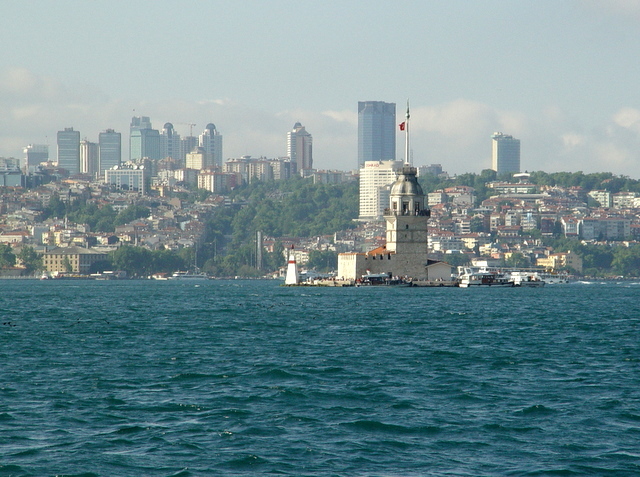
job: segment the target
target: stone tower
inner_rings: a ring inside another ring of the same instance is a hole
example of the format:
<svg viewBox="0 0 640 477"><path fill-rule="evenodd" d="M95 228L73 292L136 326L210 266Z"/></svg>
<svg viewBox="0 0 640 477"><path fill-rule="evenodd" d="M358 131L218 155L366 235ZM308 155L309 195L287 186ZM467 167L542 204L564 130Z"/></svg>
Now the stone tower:
<svg viewBox="0 0 640 477"><path fill-rule="evenodd" d="M427 260L428 222L430 212L426 205L425 195L417 179L417 168L405 164L392 186L390 193L390 208L385 210L386 232L386 250L396 254L396 260L402 263L394 264L400 269L405 269L409 271L417 265L422 268Z"/></svg>

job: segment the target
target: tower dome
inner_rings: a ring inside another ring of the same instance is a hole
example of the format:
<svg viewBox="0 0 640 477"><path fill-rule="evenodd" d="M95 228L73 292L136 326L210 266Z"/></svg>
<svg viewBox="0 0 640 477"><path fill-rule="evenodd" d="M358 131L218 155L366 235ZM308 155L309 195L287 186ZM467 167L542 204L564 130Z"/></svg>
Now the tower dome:
<svg viewBox="0 0 640 477"><path fill-rule="evenodd" d="M410 166L404 166L390 190L390 213L393 215L427 215L428 211L425 206L425 195L422 188L417 180L417 168Z"/></svg>

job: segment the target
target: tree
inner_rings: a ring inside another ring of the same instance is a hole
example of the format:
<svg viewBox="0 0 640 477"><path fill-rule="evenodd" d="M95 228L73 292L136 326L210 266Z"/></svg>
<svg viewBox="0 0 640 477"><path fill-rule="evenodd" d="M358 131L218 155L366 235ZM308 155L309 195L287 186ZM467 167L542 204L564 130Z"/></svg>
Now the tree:
<svg viewBox="0 0 640 477"><path fill-rule="evenodd" d="M530 265L530 260L520 252L516 252L511 254L511 255L506 261L506 265L510 267L517 268L521 268L526 267Z"/></svg>
<svg viewBox="0 0 640 477"><path fill-rule="evenodd" d="M24 246L17 256L17 257L21 262L27 274L43 269L42 259L41 255L36 252L33 247L29 246Z"/></svg>
<svg viewBox="0 0 640 477"><path fill-rule="evenodd" d="M0 268L10 268L14 266L16 261L16 257L13 253L11 246L7 244L0 244Z"/></svg>
<svg viewBox="0 0 640 477"><path fill-rule="evenodd" d="M125 271L132 276L144 276L148 275L151 269L152 259L151 252L147 249L140 247L125 245L110 253L110 260L116 270L121 270Z"/></svg>
<svg viewBox="0 0 640 477"><path fill-rule="evenodd" d="M326 272L336 269L338 264L338 254L333 251L321 251L313 250L309 252L309 260L306 267L319 271Z"/></svg>
<svg viewBox="0 0 640 477"><path fill-rule="evenodd" d="M65 272L69 273L73 272L73 266L70 261L68 256L65 255L63 259L62 264L64 268Z"/></svg>

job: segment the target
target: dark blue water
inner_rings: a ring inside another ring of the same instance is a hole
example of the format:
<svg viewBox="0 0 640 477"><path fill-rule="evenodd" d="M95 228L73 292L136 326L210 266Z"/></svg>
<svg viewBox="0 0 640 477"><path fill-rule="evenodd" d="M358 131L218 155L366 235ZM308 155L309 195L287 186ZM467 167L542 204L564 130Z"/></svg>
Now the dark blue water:
<svg viewBox="0 0 640 477"><path fill-rule="evenodd" d="M533 289L286 288L266 281L155 282L41 281L3 280L0 303L0 476L227 476L250 475L315 476L640 475L640 284L572 284Z"/></svg>

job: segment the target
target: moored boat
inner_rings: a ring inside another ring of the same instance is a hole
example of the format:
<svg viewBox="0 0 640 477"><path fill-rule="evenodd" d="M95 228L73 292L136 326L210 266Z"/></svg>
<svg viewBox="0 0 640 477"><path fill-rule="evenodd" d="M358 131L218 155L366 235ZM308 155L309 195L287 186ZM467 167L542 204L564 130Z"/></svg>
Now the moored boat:
<svg viewBox="0 0 640 477"><path fill-rule="evenodd" d="M184 271L175 271L168 279L175 280L205 280L209 278L207 274L203 273L199 273Z"/></svg>
<svg viewBox="0 0 640 477"><path fill-rule="evenodd" d="M459 287L465 288L478 286L497 287L513 287L514 283L510 278L510 277L502 273L491 271L476 271L468 270L459 277Z"/></svg>

